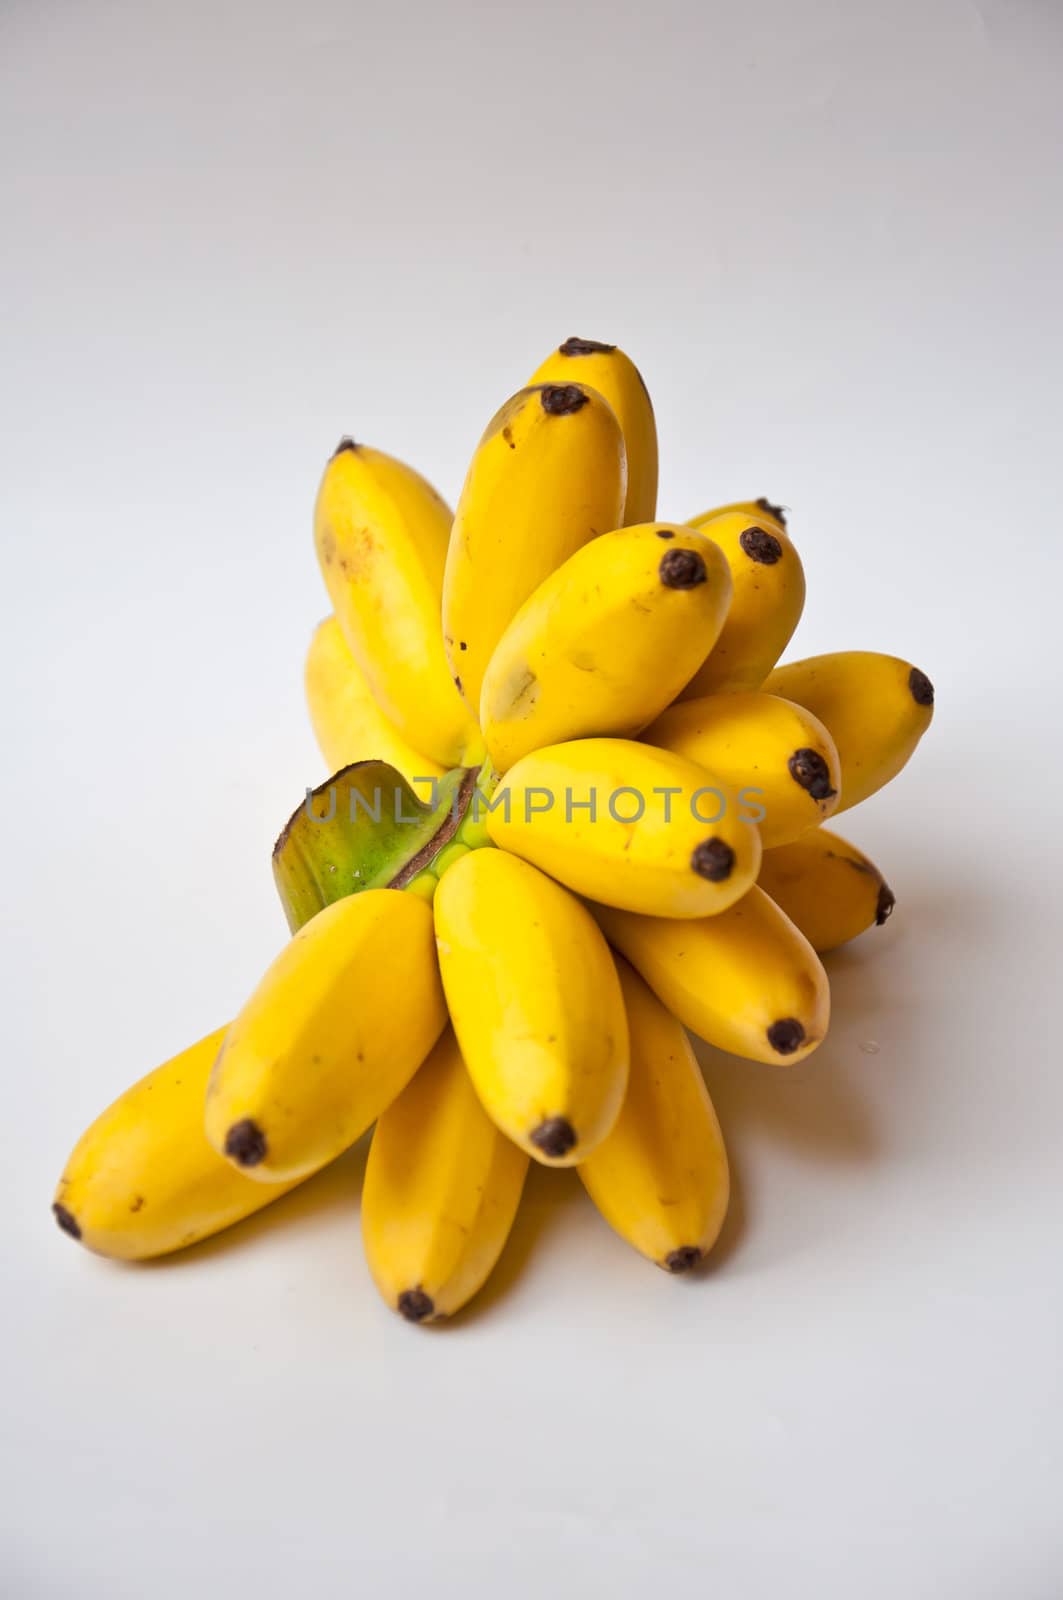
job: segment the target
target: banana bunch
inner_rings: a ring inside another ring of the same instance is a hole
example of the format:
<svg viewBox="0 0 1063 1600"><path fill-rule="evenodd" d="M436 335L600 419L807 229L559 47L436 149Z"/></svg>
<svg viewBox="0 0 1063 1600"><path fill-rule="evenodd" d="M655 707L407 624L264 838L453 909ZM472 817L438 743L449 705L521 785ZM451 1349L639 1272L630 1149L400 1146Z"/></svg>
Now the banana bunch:
<svg viewBox="0 0 1063 1600"><path fill-rule="evenodd" d="M232 1020L140 1080L88 1129L69 1158L52 1209L61 1228L97 1252L134 1261L186 1247L263 1207L371 1133L361 1222L369 1270L386 1302L410 1322L431 1322L459 1311L486 1281L511 1232L529 1163L575 1168L600 1214L633 1248L670 1273L686 1272L711 1250L727 1215L728 1167L723 1138L687 1033L756 1063L796 1064L817 1048L828 1030L831 997L821 955L887 919L895 901L877 867L823 823L876 792L904 767L933 716L933 688L921 669L891 656L851 651L777 665L801 617L806 579L781 508L764 499L729 504L679 523L657 519L657 442L653 409L639 371L617 347L572 337L494 415L475 450L455 512L423 477L396 458L345 437L325 467L314 514L315 549L332 607L310 642L304 678L312 725L333 777L307 794L276 842L272 868L292 936Z"/></svg>

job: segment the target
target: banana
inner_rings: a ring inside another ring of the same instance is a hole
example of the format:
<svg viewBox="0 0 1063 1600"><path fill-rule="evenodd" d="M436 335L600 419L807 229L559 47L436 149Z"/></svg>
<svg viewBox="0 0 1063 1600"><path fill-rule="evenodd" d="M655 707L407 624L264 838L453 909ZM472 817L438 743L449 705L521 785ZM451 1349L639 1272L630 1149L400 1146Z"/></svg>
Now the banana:
<svg viewBox="0 0 1063 1600"><path fill-rule="evenodd" d="M122 1094L84 1133L67 1161L52 1208L60 1228L90 1249L105 1256L132 1261L163 1255L199 1241L257 1211L293 1187L296 1181L268 1186L256 1183L237 1171L209 1145L203 1131L203 1101L208 1079L227 1030L223 1027L156 1068Z"/></svg>
<svg viewBox="0 0 1063 1600"><path fill-rule="evenodd" d="M626 1097L614 1129L577 1170L599 1212L621 1237L656 1264L673 1274L689 1270L713 1247L722 1226L729 1201L728 1163L720 1127L686 1032L625 961L616 960L624 997L630 1037L630 1075Z"/></svg>
<svg viewBox="0 0 1063 1600"><path fill-rule="evenodd" d="M730 611L722 632L682 694L681 699L760 688L794 632L805 602L805 580L801 561L783 525L770 511L752 514L743 510L727 510L694 520L692 524L721 547L731 569L734 589Z"/></svg>
<svg viewBox="0 0 1063 1600"><path fill-rule="evenodd" d="M545 577L590 539L619 526L624 507L626 468L623 438L613 410L597 391L569 383L524 389L506 403L488 425L471 464L457 509L447 557L443 593L443 630L450 667L469 707L479 707L483 678L492 651L517 610Z"/></svg>
<svg viewBox="0 0 1063 1600"><path fill-rule="evenodd" d="M829 985L823 968L811 945L766 893L756 887L722 914L693 921L645 917L603 906L594 909L608 940L632 963L663 1003L690 1030L717 1047L754 1060L798 1062L813 1051L823 1038L829 1024Z"/></svg>
<svg viewBox="0 0 1063 1600"><path fill-rule="evenodd" d="M755 795L763 813L758 822L763 848L788 844L833 813L839 802L840 766L835 743L821 722L797 704L763 692L736 692L683 701L665 711L643 734L645 741L708 767L730 789Z"/></svg>
<svg viewBox="0 0 1063 1600"><path fill-rule="evenodd" d="M460 1310L483 1285L501 1253L515 1218L528 1165L528 1156L495 1127L477 1099L452 1031L448 1029L412 1080L380 1118L372 1138L362 1197L362 1236L371 1273L385 1301L410 1322L436 1321Z"/></svg>
<svg viewBox="0 0 1063 1600"><path fill-rule="evenodd" d="M787 519L785 508L763 496L756 499L729 503L709 510L692 519L690 524L699 527L716 518L735 513L747 518L767 518L780 527L786 529Z"/></svg>
<svg viewBox="0 0 1063 1600"><path fill-rule="evenodd" d="M326 467L316 502L314 525L318 559L335 612L349 646L381 710L415 751L423 751L444 766L475 764L483 753L478 731L451 679L439 625L441 585L452 518L448 507L431 486L408 466L384 453L344 439Z"/></svg>
<svg viewBox="0 0 1063 1600"><path fill-rule="evenodd" d="M873 795L903 769L932 720L935 690L923 671L901 659L872 652L855 651L827 654L787 664L773 672L764 684L765 691L792 699L821 720L834 738L841 764L842 792L837 815Z"/></svg>
<svg viewBox="0 0 1063 1600"><path fill-rule="evenodd" d="M634 525L652 521L656 515L658 476L658 445L653 406L641 374L624 352L612 345L571 337L542 363L530 380L530 385L579 383L590 386L604 396L616 414L625 441L628 475L623 524Z"/></svg>
<svg viewBox="0 0 1063 1600"><path fill-rule="evenodd" d="M535 1160L570 1166L580 1161L608 1134L618 1115L627 1080L628 1039L621 989L608 948L590 913L563 888L523 861L497 850L477 849L455 863L440 880L435 897L436 935L442 979L458 1043L480 1100L496 1125Z"/></svg>
<svg viewBox="0 0 1063 1600"><path fill-rule="evenodd" d="M497 788L485 823L494 844L537 866L579 894L634 912L677 918L697 918L724 911L756 881L762 850L757 826L746 819L741 802L712 773L684 757L632 741L604 738L569 741L538 750L516 762Z"/></svg>
<svg viewBox="0 0 1063 1600"><path fill-rule="evenodd" d="M273 963L227 1033L212 1074L206 1101L206 1135L215 1149L253 1177L269 1183L307 1176L354 1143L403 1088L441 1033L447 1018L433 949L432 910L421 898L391 889L370 889L334 902L304 925Z"/></svg>
<svg viewBox="0 0 1063 1600"><path fill-rule="evenodd" d="M423 801L431 799L431 785L423 780L442 776L444 769L432 759L414 750L380 709L363 674L350 651L336 618L331 616L320 623L311 640L305 667L305 691L314 734L331 773L365 759L381 759L402 773Z"/></svg>
<svg viewBox="0 0 1063 1600"><path fill-rule="evenodd" d="M635 734L671 702L704 658L705 641L715 638L724 624L732 589L729 567L720 549L695 531L660 522L608 532L581 548L539 585L506 628L488 663L480 700L480 721L493 764L501 772L535 748L587 734Z"/></svg>
<svg viewBox="0 0 1063 1600"><path fill-rule="evenodd" d="M807 834L794 843L764 852L758 884L781 908L820 954L834 949L874 925L882 926L894 910L895 896L879 870L865 855L832 831L821 829Z"/></svg>

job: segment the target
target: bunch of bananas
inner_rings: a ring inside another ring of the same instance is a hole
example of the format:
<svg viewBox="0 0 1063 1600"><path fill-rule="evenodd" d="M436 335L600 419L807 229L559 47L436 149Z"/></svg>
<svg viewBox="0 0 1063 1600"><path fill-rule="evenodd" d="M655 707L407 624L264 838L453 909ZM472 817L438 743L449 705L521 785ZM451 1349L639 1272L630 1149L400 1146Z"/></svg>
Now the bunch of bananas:
<svg viewBox="0 0 1063 1600"><path fill-rule="evenodd" d="M652 404L638 371L618 347L570 338L492 418L476 450L455 512L406 464L345 438L326 466L315 510L315 546L333 609L311 642L305 679L314 732L335 776L298 809L277 841L273 870L293 935L237 1017L131 1087L82 1137L66 1166L53 1209L61 1228L101 1254L134 1260L180 1249L248 1215L330 1162L374 1124L361 1208L368 1263L386 1302L415 1323L452 1315L478 1291L500 1255L516 1213L529 1160L575 1168L603 1217L638 1250L671 1273L690 1269L715 1243L728 1205L728 1165L720 1129L685 1030L752 1061L798 1062L817 1047L829 1026L829 985L819 956L888 917L894 899L877 868L822 823L872 794L903 768L932 718L933 688L921 670L894 657L851 651L776 666L801 616L806 582L781 509L764 500L727 505L682 524L656 521L657 443Z"/></svg>

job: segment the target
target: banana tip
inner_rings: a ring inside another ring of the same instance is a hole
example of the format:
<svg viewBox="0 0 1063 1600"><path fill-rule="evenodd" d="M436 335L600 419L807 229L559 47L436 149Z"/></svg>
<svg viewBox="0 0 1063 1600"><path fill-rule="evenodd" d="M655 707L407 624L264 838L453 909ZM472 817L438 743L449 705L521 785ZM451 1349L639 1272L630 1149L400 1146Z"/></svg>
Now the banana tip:
<svg viewBox="0 0 1063 1600"><path fill-rule="evenodd" d="M577 1134L569 1121L562 1117L551 1117L540 1123L529 1135L531 1143L544 1155L549 1159L559 1160L565 1157L577 1143Z"/></svg>
<svg viewBox="0 0 1063 1600"><path fill-rule="evenodd" d="M693 1246L684 1246L674 1250L667 1255L663 1263L665 1270L672 1274L679 1274L687 1272L697 1265L702 1259L703 1253L700 1248Z"/></svg>
<svg viewBox="0 0 1063 1600"><path fill-rule="evenodd" d="M81 1240L81 1229L74 1215L64 1206L57 1201L51 1208L58 1227L64 1232L76 1240Z"/></svg>
<svg viewBox="0 0 1063 1600"><path fill-rule="evenodd" d="M430 1296L421 1289L417 1288L405 1291L398 1296L397 1308L401 1316L408 1321L418 1323L428 1320L434 1315L435 1310L434 1303Z"/></svg>
<svg viewBox="0 0 1063 1600"><path fill-rule="evenodd" d="M794 1054L805 1041L806 1035L804 1027L798 1019L790 1017L777 1020L770 1025L767 1030L768 1041L773 1050L780 1055L787 1056Z"/></svg>
<svg viewBox="0 0 1063 1600"><path fill-rule="evenodd" d="M226 1135L224 1145L224 1154L243 1168L259 1165L267 1154L267 1141L262 1131L252 1119L242 1119L231 1126Z"/></svg>

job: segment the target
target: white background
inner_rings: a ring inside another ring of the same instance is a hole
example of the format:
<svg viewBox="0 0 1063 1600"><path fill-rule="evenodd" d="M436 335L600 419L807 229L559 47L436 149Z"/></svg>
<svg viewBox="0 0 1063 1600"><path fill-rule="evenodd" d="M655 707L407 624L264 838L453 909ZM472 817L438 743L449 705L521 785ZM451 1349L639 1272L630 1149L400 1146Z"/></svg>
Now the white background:
<svg viewBox="0 0 1063 1600"><path fill-rule="evenodd" d="M822 1597L1049 1600L1063 1592L1060 1383L1063 1066L1060 977L1061 197L1063 10L1046 0L632 4L151 4L6 0L0 18L3 683L4 689L2 1592L15 1596L374 1595L709 1594L728 1600ZM359 1252L357 1152L265 1215L165 1266L125 1270L77 1250L50 1222L51 1189L75 1136L126 1083L232 1014L285 936L268 869L273 834L320 767L301 707L301 653L325 602L310 543L310 508L322 463L343 430L409 458L453 496L485 420L569 333L620 342L644 368L662 428L662 515L679 518L740 495L786 501L811 587L796 653L863 645L915 659L937 684L937 722L906 774L842 829L881 862L899 897L893 922L832 962L836 1023L821 1051L789 1071L713 1057L707 1069L735 1163L737 1202L711 1274L670 1282L613 1239L571 1176L534 1172L514 1239L477 1311L439 1332L407 1328L377 1301Z"/></svg>

